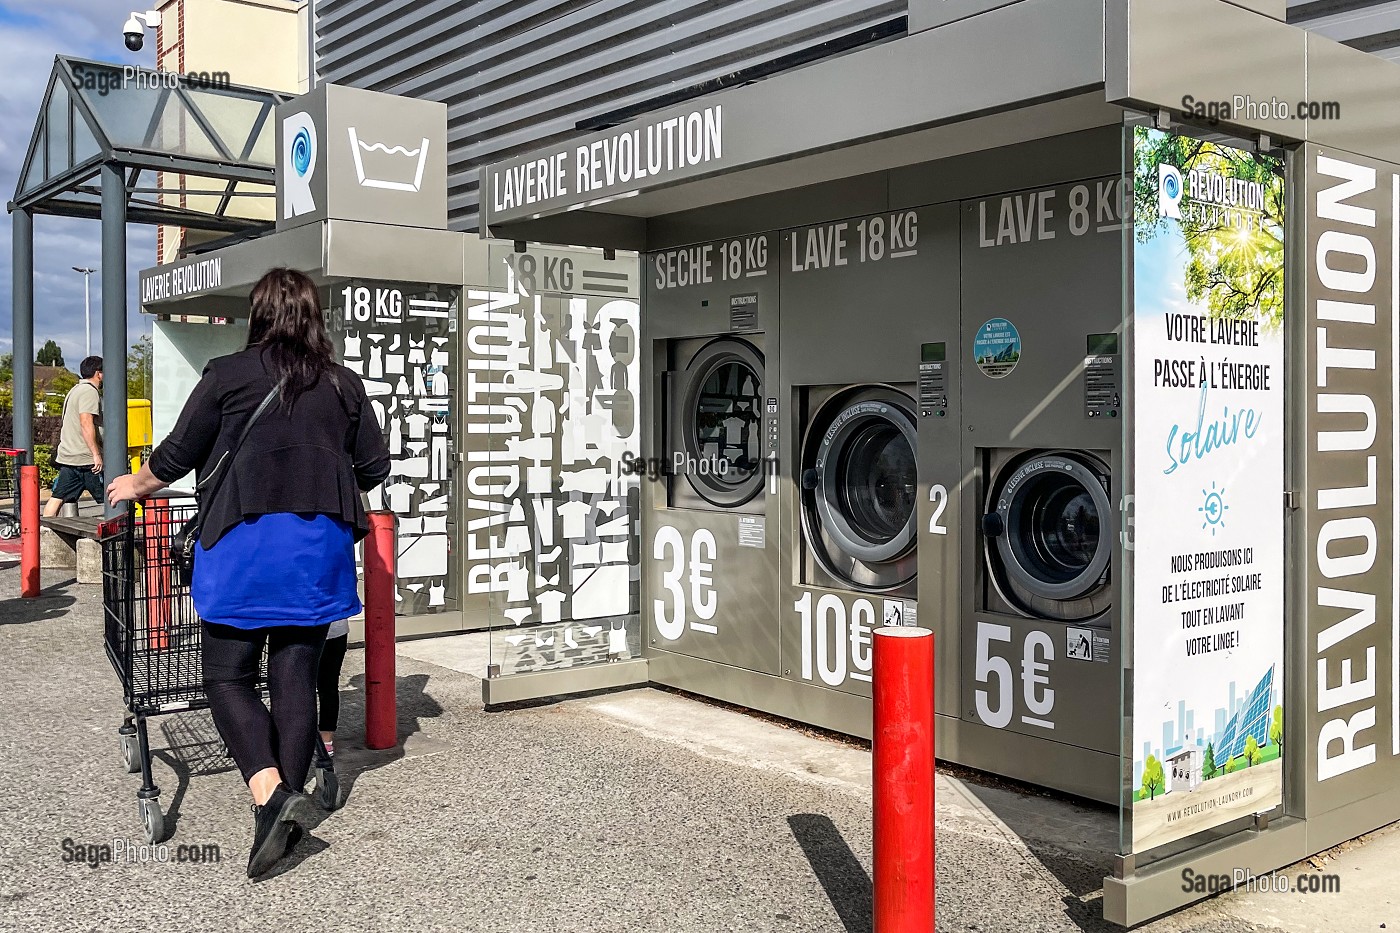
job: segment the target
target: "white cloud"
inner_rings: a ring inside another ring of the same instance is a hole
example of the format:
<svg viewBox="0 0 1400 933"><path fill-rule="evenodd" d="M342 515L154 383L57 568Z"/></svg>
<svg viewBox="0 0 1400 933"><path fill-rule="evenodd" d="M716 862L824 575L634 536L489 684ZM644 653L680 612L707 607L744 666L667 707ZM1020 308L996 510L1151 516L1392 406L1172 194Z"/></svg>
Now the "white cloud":
<svg viewBox="0 0 1400 933"><path fill-rule="evenodd" d="M5 81L0 83L0 199L8 200L14 192L57 54L121 63L153 64L154 37L149 35L144 52L135 54L126 51L119 31L132 7L105 0L0 0L0 61L5 62ZM101 269L100 225L97 221L39 216L35 218L35 346L52 337L63 347L66 361L76 365L83 352L83 277L69 268L76 265ZM156 234L151 226L128 226L128 327L131 342L149 328L136 303L137 272L154 264ZM11 221L0 215L0 308L9 309L12 279ZM100 272L92 277L94 350L100 353ZM0 352L10 350L12 314L0 312Z"/></svg>

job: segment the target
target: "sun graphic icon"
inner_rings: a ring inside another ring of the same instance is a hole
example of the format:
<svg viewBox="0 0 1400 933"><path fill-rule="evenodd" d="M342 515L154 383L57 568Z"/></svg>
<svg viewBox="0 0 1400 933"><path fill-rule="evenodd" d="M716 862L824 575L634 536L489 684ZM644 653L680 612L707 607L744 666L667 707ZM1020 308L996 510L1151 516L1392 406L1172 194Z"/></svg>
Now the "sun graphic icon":
<svg viewBox="0 0 1400 933"><path fill-rule="evenodd" d="M1224 527L1225 512L1229 511L1229 506L1225 504L1223 497L1223 490L1218 490L1213 481L1210 490L1203 489L1204 503L1198 510L1203 516L1202 529L1210 528L1213 537L1217 530Z"/></svg>

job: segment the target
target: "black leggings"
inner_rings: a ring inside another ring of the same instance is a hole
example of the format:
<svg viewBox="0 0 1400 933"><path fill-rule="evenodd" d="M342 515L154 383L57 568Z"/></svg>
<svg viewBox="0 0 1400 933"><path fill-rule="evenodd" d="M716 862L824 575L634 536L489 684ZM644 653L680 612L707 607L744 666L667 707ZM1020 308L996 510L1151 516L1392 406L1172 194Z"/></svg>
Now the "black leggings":
<svg viewBox="0 0 1400 933"><path fill-rule="evenodd" d="M248 630L206 622L202 628L204 685L217 728L229 748L245 781L266 768L278 768L283 783L298 793L305 783L316 741L316 673L328 626L280 626ZM268 650L267 674L271 711L264 705L255 687L264 643Z"/></svg>
<svg viewBox="0 0 1400 933"><path fill-rule="evenodd" d="M326 640L320 662L317 684L319 699L319 708L318 729L323 732L335 732L337 728L340 702L339 693L339 679L343 661L347 651L348 634Z"/></svg>

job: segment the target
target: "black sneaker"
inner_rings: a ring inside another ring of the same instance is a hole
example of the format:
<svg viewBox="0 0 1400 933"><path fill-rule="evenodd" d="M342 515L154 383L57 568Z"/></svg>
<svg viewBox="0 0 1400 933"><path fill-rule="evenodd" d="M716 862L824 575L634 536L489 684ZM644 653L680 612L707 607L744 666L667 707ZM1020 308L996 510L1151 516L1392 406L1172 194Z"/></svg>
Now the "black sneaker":
<svg viewBox="0 0 1400 933"><path fill-rule="evenodd" d="M289 832L285 851L283 855L290 855L304 837L305 832L299 824L293 823Z"/></svg>
<svg viewBox="0 0 1400 933"><path fill-rule="evenodd" d="M288 841L292 828L308 816L309 802L305 796L294 792L283 784L279 784L265 805L252 807L254 815L255 831L247 869L248 877L255 878L267 872L284 856L288 849Z"/></svg>

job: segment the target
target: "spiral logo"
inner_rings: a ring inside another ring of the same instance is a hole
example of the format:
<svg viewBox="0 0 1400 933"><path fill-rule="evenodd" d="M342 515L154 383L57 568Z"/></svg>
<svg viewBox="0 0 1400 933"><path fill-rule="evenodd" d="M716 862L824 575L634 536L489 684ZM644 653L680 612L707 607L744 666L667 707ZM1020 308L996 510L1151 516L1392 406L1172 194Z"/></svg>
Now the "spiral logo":
<svg viewBox="0 0 1400 933"><path fill-rule="evenodd" d="M316 199L311 189L312 177L316 174L318 139L316 126L309 112L301 111L283 118L281 138L283 142L282 157L279 161L278 178L283 203L282 218L287 219L317 211Z"/></svg>
<svg viewBox="0 0 1400 933"><path fill-rule="evenodd" d="M299 176L306 176L314 159L313 143L310 133L307 128L303 127L298 131L293 140L290 152L293 168Z"/></svg>
<svg viewBox="0 0 1400 933"><path fill-rule="evenodd" d="M1177 167L1161 163L1159 167L1159 215L1164 218L1181 219L1181 202L1184 194L1182 178L1180 171Z"/></svg>

